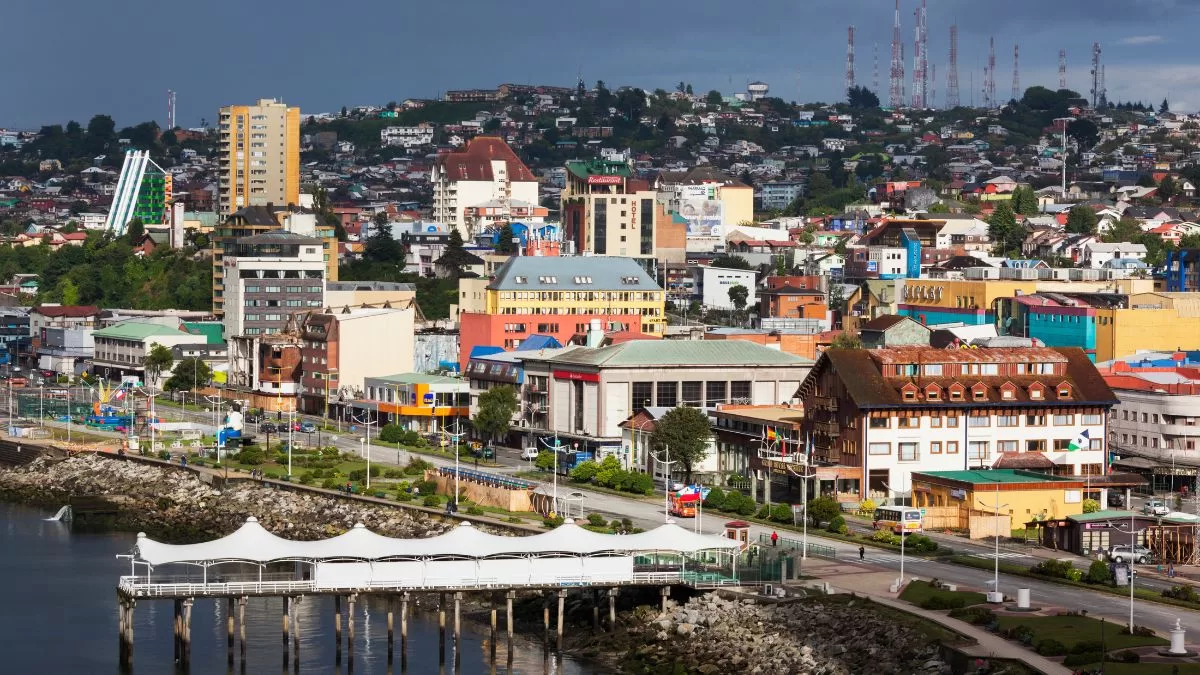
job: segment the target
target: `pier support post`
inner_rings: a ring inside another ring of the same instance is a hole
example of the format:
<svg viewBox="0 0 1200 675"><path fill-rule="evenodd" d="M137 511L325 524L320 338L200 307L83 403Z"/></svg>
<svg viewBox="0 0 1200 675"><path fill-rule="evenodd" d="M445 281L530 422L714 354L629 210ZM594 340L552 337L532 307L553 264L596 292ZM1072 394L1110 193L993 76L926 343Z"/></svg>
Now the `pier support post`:
<svg viewBox="0 0 1200 675"><path fill-rule="evenodd" d="M173 599L173 606L174 655L175 663L180 663L181 653L182 614L182 601L179 599Z"/></svg>
<svg viewBox="0 0 1200 675"><path fill-rule="evenodd" d="M394 615L395 597L391 595L386 596L387 610L386 616L387 632L387 663L391 664L394 659Z"/></svg>
<svg viewBox="0 0 1200 675"><path fill-rule="evenodd" d="M550 648L550 603L549 598L546 598L543 603L543 644L545 652L549 652Z"/></svg>
<svg viewBox="0 0 1200 675"><path fill-rule="evenodd" d="M237 618L239 637L239 642L240 662L244 670L246 660L247 643L245 617L245 610L248 598L245 596L238 597L238 614Z"/></svg>
<svg viewBox="0 0 1200 675"><path fill-rule="evenodd" d="M346 646L348 663L352 664L354 659L355 623L355 607L357 598L357 594L350 594L347 598L347 641Z"/></svg>
<svg viewBox="0 0 1200 675"><path fill-rule="evenodd" d="M671 591L670 586L665 586L660 588L661 602L661 612L666 615L667 609L667 604L670 597Z"/></svg>
<svg viewBox="0 0 1200 675"><path fill-rule="evenodd" d="M609 630L610 632L615 630L616 613L616 600L618 589L616 588L610 588L608 591L609 619Z"/></svg>
<svg viewBox="0 0 1200 675"><path fill-rule="evenodd" d="M593 589L592 595L593 605L592 609L593 613L593 630L598 631L600 627L600 621L599 614L600 610L599 605L599 589Z"/></svg>
<svg viewBox="0 0 1200 675"><path fill-rule="evenodd" d="M400 625L401 627L401 672L407 671L407 653L408 631L408 607L410 596L409 592L404 592L401 596Z"/></svg>
<svg viewBox="0 0 1200 675"><path fill-rule="evenodd" d="M460 639L461 635L460 630L461 618L460 609L461 602L463 595L461 592L455 592L453 597L454 603L454 619L453 632L455 650L457 651L460 645Z"/></svg>
<svg viewBox="0 0 1200 675"><path fill-rule="evenodd" d="M185 598L183 602L182 639L181 656L181 663L186 669L190 669L191 643L191 619L192 609L194 602L194 598Z"/></svg>
<svg viewBox="0 0 1200 675"><path fill-rule="evenodd" d="M290 597L284 596L282 599L282 613L281 617L282 629L282 654L285 670L289 662L290 632L290 623L291 601Z"/></svg>
<svg viewBox="0 0 1200 675"><path fill-rule="evenodd" d="M298 597L293 600L292 634L293 633L292 641L294 666L298 671L300 664L299 658L300 648L300 634L299 607L302 597Z"/></svg>
<svg viewBox="0 0 1200 675"><path fill-rule="evenodd" d="M132 601L118 594L118 607L119 611L118 622L119 646L119 656L120 668L124 671L132 670L132 632L133 610Z"/></svg>
<svg viewBox="0 0 1200 675"><path fill-rule="evenodd" d="M335 662L340 665L342 658L342 599L340 595L334 595L335 615L335 622L334 620L336 648L335 649Z"/></svg>
<svg viewBox="0 0 1200 675"><path fill-rule="evenodd" d="M513 602L516 595L515 591L510 590L506 592L506 631L507 635L506 650L506 658L508 663L511 664L513 659L513 638L514 634L513 615Z"/></svg>
<svg viewBox="0 0 1200 675"><path fill-rule="evenodd" d="M438 612L439 628L439 663L444 665L445 661L446 629L446 595L444 592L439 594Z"/></svg>
<svg viewBox="0 0 1200 675"><path fill-rule="evenodd" d="M557 616L556 639L556 651L561 653L563 640L564 626L564 609L567 592L565 589L557 591Z"/></svg>
<svg viewBox="0 0 1200 675"><path fill-rule="evenodd" d="M489 643L490 663L494 664L496 659L496 654L497 648L496 644L497 634L497 610L493 607L490 613L490 636Z"/></svg>
<svg viewBox="0 0 1200 675"><path fill-rule="evenodd" d="M234 620L235 610L235 598L229 597L227 603L227 615L226 619L227 639L227 665L232 668L234 661L235 631L235 624Z"/></svg>

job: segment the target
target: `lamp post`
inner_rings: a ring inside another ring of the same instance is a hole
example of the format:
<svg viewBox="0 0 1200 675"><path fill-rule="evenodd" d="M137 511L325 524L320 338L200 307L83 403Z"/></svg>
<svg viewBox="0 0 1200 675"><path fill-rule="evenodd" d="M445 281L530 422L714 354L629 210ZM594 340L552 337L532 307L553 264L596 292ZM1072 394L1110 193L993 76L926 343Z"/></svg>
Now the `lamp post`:
<svg viewBox="0 0 1200 675"><path fill-rule="evenodd" d="M996 532L994 537L995 541L994 557L995 561L995 565L993 587L992 592L1000 595L999 586L999 551L1000 533ZM995 494L994 514L997 522L1000 514L1000 509L1009 505L1000 505L1000 480L994 481L996 487ZM979 501L980 506L984 506L983 502Z"/></svg>
<svg viewBox="0 0 1200 675"><path fill-rule="evenodd" d="M1135 514L1131 509L1128 530L1130 534L1129 567L1128 579L1129 587L1129 630L1132 636L1134 629L1134 578L1136 553L1135 549L1137 536L1146 530L1135 530ZM1110 521L1109 525L1114 526L1118 529L1122 529L1120 524L1115 524Z"/></svg>
<svg viewBox="0 0 1200 675"><path fill-rule="evenodd" d="M805 560L807 552L807 506L808 480L816 476L816 472L806 473L799 473L789 466L787 468L791 475L802 479L802 545L801 560ZM806 470L811 471L811 445L807 443L806 452L803 463Z"/></svg>
<svg viewBox="0 0 1200 675"><path fill-rule="evenodd" d="M378 420L372 421L369 420L361 421L351 415L351 421L356 424L360 424L366 427L364 436L360 438L360 454L366 459L367 465L365 484L368 489L370 485L370 455L371 451L370 438L370 431L371 425L378 423Z"/></svg>
<svg viewBox="0 0 1200 675"><path fill-rule="evenodd" d="M664 522L670 522L669 503L671 474L670 469L670 465L677 462L669 460L669 445L664 444L665 460L661 462L654 453L651 453L656 465L661 464L666 467L664 475Z"/></svg>
<svg viewBox="0 0 1200 675"><path fill-rule="evenodd" d="M460 458L459 445L460 439L466 434L461 430L461 425L457 420L454 424L455 432L450 432L446 424L442 424L442 432L444 436L448 436L450 442L454 445L455 455L455 479L454 504L456 508L459 502L459 490Z"/></svg>
<svg viewBox="0 0 1200 675"><path fill-rule="evenodd" d="M1075 121L1073 117L1054 118L1054 122L1061 122L1062 130L1062 197L1065 198L1067 186L1067 148L1066 144L1067 128L1070 122Z"/></svg>
<svg viewBox="0 0 1200 675"><path fill-rule="evenodd" d="M294 442L294 420L295 410L288 410L288 450L287 454L288 458L288 476L291 477L292 473L292 450Z"/></svg>
<svg viewBox="0 0 1200 675"><path fill-rule="evenodd" d="M557 474L558 455L560 446L560 442L556 431L553 441L553 446L547 445L546 447L552 451L554 461L552 475L552 487L553 511L551 515L557 512L558 505L557 498ZM539 442L546 443L546 439L539 439Z"/></svg>

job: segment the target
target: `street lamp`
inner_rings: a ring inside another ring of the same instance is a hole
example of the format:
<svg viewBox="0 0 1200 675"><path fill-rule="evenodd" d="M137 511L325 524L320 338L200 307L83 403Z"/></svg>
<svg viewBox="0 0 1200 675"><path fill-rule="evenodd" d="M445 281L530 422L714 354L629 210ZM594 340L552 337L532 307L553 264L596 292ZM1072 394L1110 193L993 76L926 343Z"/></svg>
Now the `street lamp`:
<svg viewBox="0 0 1200 675"><path fill-rule="evenodd" d="M670 522L669 504L670 486L671 475L670 466L678 461L671 461L669 458L669 445L664 444L665 460L660 462L656 454L650 453L654 460L656 465L661 463L666 469L664 476L664 522Z"/></svg>
<svg viewBox="0 0 1200 675"><path fill-rule="evenodd" d="M367 462L366 480L366 487L369 488L370 470L370 455L371 451L370 440L370 426L378 423L378 420L372 421L368 420L364 421L360 421L352 415L350 420L356 424L360 424L366 427L364 436L360 438L360 454L365 457Z"/></svg>
<svg viewBox="0 0 1200 675"><path fill-rule="evenodd" d="M558 506L557 497L557 475L558 455L560 446L560 442L556 431L553 441L553 446L550 446L546 439L537 439L542 443L546 443L547 449L551 450L553 457L552 483L553 489L552 497L553 503L553 510L550 515L557 513Z"/></svg>
<svg viewBox="0 0 1200 675"><path fill-rule="evenodd" d="M1002 602L1003 597L999 590L999 562L1000 558L999 553L1000 533L995 531L995 550L994 554L995 560L995 566L993 587L992 592L999 595ZM1008 504L1000 505L1000 480L994 481L996 487L995 496L994 514L995 518L993 528L994 530L1000 515L1000 509L1008 506ZM985 506L981 500L977 500L980 506Z"/></svg>
<svg viewBox="0 0 1200 675"><path fill-rule="evenodd" d="M1062 127L1062 196L1065 200L1067 187L1067 149L1066 145L1067 129L1070 122L1075 121L1074 117L1061 117L1053 119L1056 122L1060 122Z"/></svg>
<svg viewBox="0 0 1200 675"><path fill-rule="evenodd" d="M364 447L367 441L367 437L362 437L360 440L360 452L364 454L366 459L365 489L369 489L370 485L370 453L365 451Z"/></svg>
<svg viewBox="0 0 1200 675"><path fill-rule="evenodd" d="M1128 577L1129 589L1129 630L1132 636L1134 629L1134 578L1136 554L1135 548L1137 535L1146 530L1135 530L1135 514L1131 509L1128 530L1130 534L1129 569ZM1110 520L1109 525L1118 529L1122 529L1120 524L1115 524Z"/></svg>
<svg viewBox="0 0 1200 675"><path fill-rule="evenodd" d="M460 457L459 444L460 440L466 433L462 431L460 422L456 421L453 425L457 432L449 432L445 424L442 425L442 432L444 436L449 436L450 442L454 445L455 455L455 480L454 503L456 509L459 502L459 481L460 467L459 469Z"/></svg>
<svg viewBox="0 0 1200 675"><path fill-rule="evenodd" d="M788 471L791 475L802 479L802 519L803 523L802 536L802 545L801 560L805 560L807 552L807 496L809 485L808 480L816 477L816 472L806 473L798 473L791 466L787 466ZM806 450L806 454L803 460L803 464L806 469L811 470L811 445Z"/></svg>

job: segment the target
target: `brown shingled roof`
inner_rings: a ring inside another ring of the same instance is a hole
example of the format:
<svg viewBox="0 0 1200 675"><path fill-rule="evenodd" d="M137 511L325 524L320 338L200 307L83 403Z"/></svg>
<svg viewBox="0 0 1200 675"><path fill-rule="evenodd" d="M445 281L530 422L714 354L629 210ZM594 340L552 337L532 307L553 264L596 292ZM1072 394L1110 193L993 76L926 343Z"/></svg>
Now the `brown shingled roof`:
<svg viewBox="0 0 1200 675"><path fill-rule="evenodd" d="M536 182L536 178L528 168L501 138L493 136L480 136L470 140L464 147L452 152L440 155L437 159L449 181L494 181L491 161L499 160L506 162L509 181L524 182Z"/></svg>
<svg viewBox="0 0 1200 675"><path fill-rule="evenodd" d="M45 305L34 308L33 311L45 317L60 318L66 317L73 318L87 317L99 314L100 310L97 306L88 305L82 306Z"/></svg>

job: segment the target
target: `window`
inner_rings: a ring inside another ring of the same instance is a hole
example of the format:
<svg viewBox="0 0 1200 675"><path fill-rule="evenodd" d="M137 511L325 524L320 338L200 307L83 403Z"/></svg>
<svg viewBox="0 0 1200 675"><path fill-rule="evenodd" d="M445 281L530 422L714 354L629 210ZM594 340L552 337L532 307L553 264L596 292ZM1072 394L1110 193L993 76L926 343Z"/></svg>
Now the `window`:
<svg viewBox="0 0 1200 675"><path fill-rule="evenodd" d="M941 376L943 373L943 368L942 364L924 364L923 369L924 375L931 376Z"/></svg>
<svg viewBox="0 0 1200 675"><path fill-rule="evenodd" d="M731 398L735 400L740 399L744 399L748 401L751 399L751 383L748 381L736 381L731 383Z"/></svg>
<svg viewBox="0 0 1200 675"><path fill-rule="evenodd" d="M930 428L938 428L942 427L942 417L939 415L934 415L930 417Z"/></svg>
<svg viewBox="0 0 1200 675"><path fill-rule="evenodd" d="M903 442L898 444L898 461L918 461L918 443L912 442Z"/></svg>
<svg viewBox="0 0 1200 675"><path fill-rule="evenodd" d="M926 392L926 399L929 401L939 401L941 397L941 392L939 387L934 386L927 389Z"/></svg>
<svg viewBox="0 0 1200 675"><path fill-rule="evenodd" d="M916 399L917 392L915 388L908 387L903 390L903 399L906 401L912 401Z"/></svg>
<svg viewBox="0 0 1200 675"><path fill-rule="evenodd" d="M1146 423L1150 422L1149 421L1149 417L1147 413L1142 411L1141 416L1141 422Z"/></svg>
<svg viewBox="0 0 1200 675"><path fill-rule="evenodd" d="M1018 452L1018 441L1014 440L1003 440L998 442L997 448L999 452L1006 453L1013 453Z"/></svg>
<svg viewBox="0 0 1200 675"><path fill-rule="evenodd" d="M1081 423L1085 425L1098 425L1103 424L1102 415L1096 414L1085 414L1081 416Z"/></svg>
<svg viewBox="0 0 1200 675"><path fill-rule="evenodd" d="M1058 452L1064 452L1070 450L1070 439L1054 439L1054 450Z"/></svg>
<svg viewBox="0 0 1200 675"><path fill-rule="evenodd" d="M886 417L869 417L869 428L874 429L890 429L890 418Z"/></svg>
<svg viewBox="0 0 1200 675"><path fill-rule="evenodd" d="M959 443L956 441L951 441L946 443L946 454L958 454L959 448Z"/></svg>
<svg viewBox="0 0 1200 675"><path fill-rule="evenodd" d="M660 407L673 408L678 407L678 383L674 382L657 382L657 394L656 405Z"/></svg>
<svg viewBox="0 0 1200 675"><path fill-rule="evenodd" d="M1026 452L1046 452L1046 440L1028 440L1026 443Z"/></svg>
<svg viewBox="0 0 1200 675"><path fill-rule="evenodd" d="M1026 426L1045 426L1046 420L1045 415L1039 414L1026 415Z"/></svg>
<svg viewBox="0 0 1200 675"><path fill-rule="evenodd" d="M869 443L868 448L868 453L871 455L890 455L890 443Z"/></svg>
<svg viewBox="0 0 1200 675"><path fill-rule="evenodd" d="M652 406L653 388L653 383L649 382L633 382L631 389L631 410Z"/></svg>
<svg viewBox="0 0 1200 675"><path fill-rule="evenodd" d="M1074 416L1070 414L1057 414L1053 416L1053 425L1058 426L1069 426L1073 424L1074 420Z"/></svg>
<svg viewBox="0 0 1200 675"><path fill-rule="evenodd" d="M950 401L961 401L963 398L963 394L964 392L961 386L952 386L950 393Z"/></svg>
<svg viewBox="0 0 1200 675"><path fill-rule="evenodd" d="M973 388L972 393L973 399L976 401L981 401L985 400L987 395L986 388L983 387Z"/></svg>
<svg viewBox="0 0 1200 675"><path fill-rule="evenodd" d="M1019 426L1020 420L1019 415L996 415L996 427L1015 427Z"/></svg>
<svg viewBox="0 0 1200 675"><path fill-rule="evenodd" d="M727 383L720 381L710 381L706 383L706 405L713 406L718 403L723 403L727 401L726 393Z"/></svg>
<svg viewBox="0 0 1200 675"><path fill-rule="evenodd" d="M899 420L899 427L903 429L907 428L911 429L920 427L920 417L901 417Z"/></svg>
<svg viewBox="0 0 1200 675"><path fill-rule="evenodd" d="M991 426L991 418L987 415L972 415L968 417L968 427L975 428Z"/></svg>
<svg viewBox="0 0 1200 675"><path fill-rule="evenodd" d="M1096 451L1103 451L1103 439L1091 439L1089 443L1089 449Z"/></svg>
<svg viewBox="0 0 1200 675"><path fill-rule="evenodd" d="M958 416L954 415L949 415L946 419L946 428L957 428L959 425L959 420Z"/></svg>
<svg viewBox="0 0 1200 675"><path fill-rule="evenodd" d="M930 454L942 454L942 443L936 441L930 443Z"/></svg>
<svg viewBox="0 0 1200 675"><path fill-rule="evenodd" d="M970 441L968 448L968 460L973 461L982 462L988 460L989 450L989 442L985 441Z"/></svg>
<svg viewBox="0 0 1200 675"><path fill-rule="evenodd" d="M693 407L702 407L704 403L702 397L703 382L699 381L686 381L682 383L682 405Z"/></svg>

